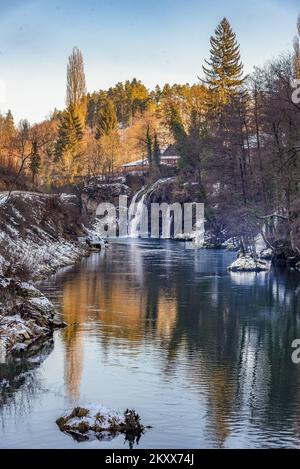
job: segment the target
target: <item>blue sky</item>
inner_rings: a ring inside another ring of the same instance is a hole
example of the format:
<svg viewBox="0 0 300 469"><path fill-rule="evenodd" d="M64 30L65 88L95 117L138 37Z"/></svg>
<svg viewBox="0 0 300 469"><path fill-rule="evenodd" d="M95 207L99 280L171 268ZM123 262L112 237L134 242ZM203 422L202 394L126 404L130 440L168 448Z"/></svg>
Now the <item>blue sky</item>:
<svg viewBox="0 0 300 469"><path fill-rule="evenodd" d="M57 0L0 0L0 102L0 109L3 113L10 108L16 119L27 118L32 122L41 121L52 109L64 107L66 65L68 56L75 45L81 49L84 56L88 91L107 87L121 81L135 77L142 80L148 87L167 82L196 83L204 58L209 56L209 38L221 18L226 15L237 34L246 71L250 72L254 65L261 65L276 55L291 49L293 38L296 32L296 19L300 9L299 0L209 0L87 0L83 1ZM3 93L3 82L7 90Z"/></svg>

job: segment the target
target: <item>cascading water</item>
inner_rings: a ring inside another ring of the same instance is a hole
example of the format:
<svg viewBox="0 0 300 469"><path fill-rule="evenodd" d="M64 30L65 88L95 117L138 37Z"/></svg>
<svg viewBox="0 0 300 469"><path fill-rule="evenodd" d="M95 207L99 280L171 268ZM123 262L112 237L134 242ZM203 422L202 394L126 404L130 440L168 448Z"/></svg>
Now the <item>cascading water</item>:
<svg viewBox="0 0 300 469"><path fill-rule="evenodd" d="M135 194L129 207L128 218L128 236L131 238L137 238L142 236L149 232L146 227L148 224L148 217L146 214L146 218L142 218L145 216L145 200L162 184L166 182L174 181L176 178L167 178L165 179L161 179L157 181L153 184L146 190L144 187L139 191ZM167 217L166 225L164 225L164 229L162 235L163 238L171 238L171 229L173 218L170 212L168 212Z"/></svg>
<svg viewBox="0 0 300 469"><path fill-rule="evenodd" d="M143 194L141 198L137 203L137 201L140 195L145 191L143 187L140 191L135 194L130 205L128 215L129 215L129 219L128 236L131 238L138 238L141 234L141 228L145 196L146 198L146 194Z"/></svg>
<svg viewBox="0 0 300 469"><path fill-rule="evenodd" d="M170 239L171 237L171 230L172 222L173 218L171 213L169 209L168 210L166 216L166 223L162 228L162 232L161 237L164 239Z"/></svg>

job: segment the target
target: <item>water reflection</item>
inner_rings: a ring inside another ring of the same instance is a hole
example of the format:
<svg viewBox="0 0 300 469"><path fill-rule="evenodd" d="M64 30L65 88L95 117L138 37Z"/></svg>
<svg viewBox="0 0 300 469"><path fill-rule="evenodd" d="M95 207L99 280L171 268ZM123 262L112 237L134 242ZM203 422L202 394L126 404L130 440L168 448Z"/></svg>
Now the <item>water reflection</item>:
<svg viewBox="0 0 300 469"><path fill-rule="evenodd" d="M161 350L161 372L171 379L184 354L184 372L187 380L201 393L205 392L207 409L206 427L212 439L217 441L219 446L223 446L235 427L237 431L241 420L261 431L299 431L300 402L297 387L300 375L299 368L291 363L291 341L300 336L299 311L299 276L289 272L274 271L268 274L227 274L226 270L231 254L200 251L187 251L181 246L171 243L136 242L120 244L111 248L100 261L96 254L88 260L84 268L80 267L65 281L58 278L56 282L62 281L61 311L65 320L74 324L64 334L66 357L66 380L70 397L78 399L84 352L84 338L87 332L101 342L103 348L131 348L137 353L148 343Z"/></svg>
<svg viewBox="0 0 300 469"><path fill-rule="evenodd" d="M54 344L52 339L48 339L45 343L38 342L30 347L26 352L17 353L0 364L0 418L3 425L5 425L5 419L13 413L19 416L30 411L32 401L42 387L38 371L40 366L53 350Z"/></svg>
<svg viewBox="0 0 300 469"><path fill-rule="evenodd" d="M165 435L170 435L166 444L182 446L252 447L273 446L300 446L300 397L299 393L300 367L291 362L291 342L300 336L300 302L299 274L277 270L264 274L228 274L227 267L234 257L232 253L216 251L199 251L185 250L183 244L171 242L137 241L116 242L102 255L95 254L68 272L55 276L41 287L57 305L64 319L70 326L60 334L63 342L65 391L70 401L79 401L82 397L84 387L85 397L100 395L92 388L101 385L101 396L120 395L125 406L132 393L139 404L139 412L143 415L149 408L158 413L149 424L154 426L153 434L149 436L148 445L155 445ZM159 389L166 389L172 398L162 397ZM100 372L106 375L106 383L99 376L93 385L93 380ZM175 408L167 407L172 405L171 398L176 403ZM145 394L151 388L151 399ZM116 389L118 381L123 386ZM130 376L125 381L124 374Z"/></svg>

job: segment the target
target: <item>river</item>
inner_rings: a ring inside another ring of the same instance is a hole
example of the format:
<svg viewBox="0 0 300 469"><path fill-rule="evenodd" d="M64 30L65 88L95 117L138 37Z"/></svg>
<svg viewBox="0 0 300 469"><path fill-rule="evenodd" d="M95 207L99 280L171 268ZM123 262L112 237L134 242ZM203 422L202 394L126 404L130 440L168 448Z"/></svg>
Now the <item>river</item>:
<svg viewBox="0 0 300 469"><path fill-rule="evenodd" d="M55 304L69 327L55 333L53 346L39 359L32 358L9 370L0 373L23 373L14 389L0 388L0 448L125 448L123 435L112 440L78 443L58 430L55 421L63 412L76 404L100 403L112 409L134 408L139 412L145 425L152 425L139 440L139 448L223 448L300 447L300 366L291 361L291 342L300 336L300 274L279 270L258 274L230 274L226 269L236 255L226 251L185 249L185 244L168 240L114 240L105 252L95 253L76 266L65 269L38 286Z"/></svg>

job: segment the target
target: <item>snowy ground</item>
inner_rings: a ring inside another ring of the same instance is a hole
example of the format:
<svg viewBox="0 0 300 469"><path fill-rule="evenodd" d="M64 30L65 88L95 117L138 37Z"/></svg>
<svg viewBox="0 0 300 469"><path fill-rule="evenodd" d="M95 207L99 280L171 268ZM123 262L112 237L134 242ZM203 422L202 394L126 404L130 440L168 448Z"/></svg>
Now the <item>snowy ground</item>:
<svg viewBox="0 0 300 469"><path fill-rule="evenodd" d="M54 327L61 325L55 316L54 306L29 282L48 276L59 268L73 264L87 254L86 248L75 241L82 228L80 216L81 214L76 197L69 195L56 196L26 192L14 192L7 201L7 193L1 192L0 197L0 360L4 361L7 351L21 351L27 349L30 345L41 337L51 334Z"/></svg>
<svg viewBox="0 0 300 469"><path fill-rule="evenodd" d="M72 264L83 255L82 247L75 244L73 239L64 235L64 224L66 216L64 212L68 210L68 206L74 205L72 201L72 196L64 195L54 198L48 195L25 192L15 192L6 203L7 193L0 193L0 274L10 264L13 271L17 263L25 265L27 270L32 271L32 277L36 278L46 276L60 267Z"/></svg>

